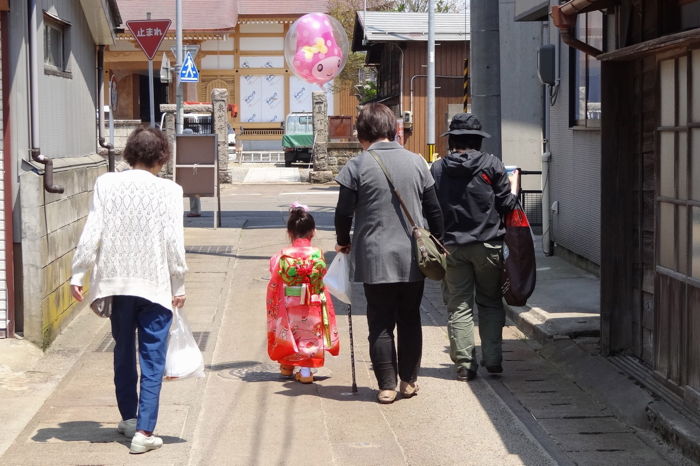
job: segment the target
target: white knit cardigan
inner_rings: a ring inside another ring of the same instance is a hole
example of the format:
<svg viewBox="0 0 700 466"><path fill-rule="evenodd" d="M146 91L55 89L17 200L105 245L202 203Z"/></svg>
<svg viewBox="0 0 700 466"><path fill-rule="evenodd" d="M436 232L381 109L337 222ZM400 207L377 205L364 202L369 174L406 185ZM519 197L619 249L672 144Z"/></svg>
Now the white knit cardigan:
<svg viewBox="0 0 700 466"><path fill-rule="evenodd" d="M88 298L90 302L98 298L116 295L138 296L172 310L172 297L185 294L184 279L187 268L185 259L183 217L183 192L181 187L173 182L156 176L147 171L135 169L117 173L107 173L99 177L95 183L93 199L86 223L73 258L71 285L83 285L84 275L92 270L90 287Z"/></svg>

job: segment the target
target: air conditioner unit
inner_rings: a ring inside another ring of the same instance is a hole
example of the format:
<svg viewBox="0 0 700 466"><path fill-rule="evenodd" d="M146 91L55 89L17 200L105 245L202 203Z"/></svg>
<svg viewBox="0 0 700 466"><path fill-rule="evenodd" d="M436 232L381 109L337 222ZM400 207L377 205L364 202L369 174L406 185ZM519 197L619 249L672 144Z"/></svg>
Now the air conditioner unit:
<svg viewBox="0 0 700 466"><path fill-rule="evenodd" d="M408 129L412 128L413 122L413 115L412 111L404 111L403 116L404 129Z"/></svg>

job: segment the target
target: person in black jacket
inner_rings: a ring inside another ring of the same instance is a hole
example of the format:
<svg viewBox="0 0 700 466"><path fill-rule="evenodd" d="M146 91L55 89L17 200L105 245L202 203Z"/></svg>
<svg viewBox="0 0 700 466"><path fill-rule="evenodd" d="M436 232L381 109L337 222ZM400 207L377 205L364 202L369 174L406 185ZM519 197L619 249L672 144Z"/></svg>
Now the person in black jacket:
<svg viewBox="0 0 700 466"><path fill-rule="evenodd" d="M451 360L455 363L458 380L471 380L476 377L477 367L473 327L473 307L475 299L478 307L482 357L482 363L490 373L502 373L502 329L505 323L505 312L501 299L500 279L503 266L502 250L505 231L502 219L504 214L515 207L518 198L511 193L511 186L503 164L497 157L480 151L482 139L491 136L482 130L480 122L473 114L461 113L454 116L447 132L450 154L435 162L431 168L445 224L444 243L449 251L446 275L443 281L443 295L448 311L448 330Z"/></svg>

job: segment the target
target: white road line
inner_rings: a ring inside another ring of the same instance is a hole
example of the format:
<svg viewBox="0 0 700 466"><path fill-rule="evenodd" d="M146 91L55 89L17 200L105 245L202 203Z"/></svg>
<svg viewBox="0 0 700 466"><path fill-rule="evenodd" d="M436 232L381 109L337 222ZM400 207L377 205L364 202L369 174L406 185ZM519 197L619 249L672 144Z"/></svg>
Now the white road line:
<svg viewBox="0 0 700 466"><path fill-rule="evenodd" d="M326 192L325 191L319 192L310 191L308 192L295 192L281 193L278 195L338 195L338 191Z"/></svg>

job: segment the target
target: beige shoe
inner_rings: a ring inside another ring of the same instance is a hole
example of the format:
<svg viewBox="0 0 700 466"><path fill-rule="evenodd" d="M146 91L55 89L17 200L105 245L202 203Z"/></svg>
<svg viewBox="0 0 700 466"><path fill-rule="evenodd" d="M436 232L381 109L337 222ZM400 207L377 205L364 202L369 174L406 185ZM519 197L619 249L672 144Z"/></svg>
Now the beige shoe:
<svg viewBox="0 0 700 466"><path fill-rule="evenodd" d="M288 365L280 364L280 373L282 376L289 377L293 376L294 366Z"/></svg>
<svg viewBox="0 0 700 466"><path fill-rule="evenodd" d="M377 399L379 403L384 404L390 404L394 402L398 393L394 390L380 390L377 396Z"/></svg>
<svg viewBox="0 0 700 466"><path fill-rule="evenodd" d="M307 377L302 376L300 372L296 372L294 375L296 381L297 381L303 384L309 384L313 383L314 380L313 375L311 375Z"/></svg>
<svg viewBox="0 0 700 466"><path fill-rule="evenodd" d="M403 398L409 398L414 396L418 394L419 388L418 384L414 382L415 383L410 383L402 381L400 383L400 392Z"/></svg>

